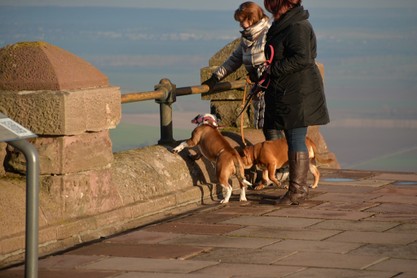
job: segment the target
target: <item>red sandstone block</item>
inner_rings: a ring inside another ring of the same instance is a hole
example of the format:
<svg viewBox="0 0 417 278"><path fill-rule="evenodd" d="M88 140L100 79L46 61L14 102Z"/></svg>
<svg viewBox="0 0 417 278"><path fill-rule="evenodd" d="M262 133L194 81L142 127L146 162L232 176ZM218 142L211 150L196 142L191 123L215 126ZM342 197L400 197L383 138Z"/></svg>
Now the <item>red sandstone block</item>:
<svg viewBox="0 0 417 278"><path fill-rule="evenodd" d="M24 253L25 245L25 234L23 233L19 235L9 238L3 239L0 241L0 246L3 248L1 249L2 253L0 255L7 254L18 251L19 250ZM1 263L0 261L0 265L1 267Z"/></svg>
<svg viewBox="0 0 417 278"><path fill-rule="evenodd" d="M138 217L143 217L148 215L152 215L155 212L170 208L175 207L176 203L175 196L171 195L167 195L159 198L155 198L152 200L148 200L145 202L140 202L136 203L131 206L131 214L133 218Z"/></svg>
<svg viewBox="0 0 417 278"><path fill-rule="evenodd" d="M57 240L61 240L72 237L72 236L77 235L82 231L90 230L94 230L97 229L97 224L94 218L82 218L84 219L80 219L72 221L67 221L67 223L56 226L55 225L56 233L56 238Z"/></svg>
<svg viewBox="0 0 417 278"><path fill-rule="evenodd" d="M79 135L55 137L40 137L29 140L37 150L39 155L40 175L59 174L63 174L74 173L107 167L113 162L112 144L110 139L108 130L98 132L86 133ZM9 149L12 155L6 163L15 170L22 173L26 173L26 162L25 158L21 152L13 149L10 145Z"/></svg>
<svg viewBox="0 0 417 278"><path fill-rule="evenodd" d="M59 209L45 211L45 216L49 222L64 219L68 219L93 215L114 209L121 206L122 203L116 187L112 180L111 169L101 169L65 175L47 176L41 177L44 188L49 194L50 201L60 205Z"/></svg>
<svg viewBox="0 0 417 278"><path fill-rule="evenodd" d="M115 210L109 211L102 214L97 215L95 218L97 225L97 227L101 227L108 226L113 224L117 224L118 225L123 222L127 221L132 218L131 212L130 208L126 207L122 207L122 208Z"/></svg>
<svg viewBox="0 0 417 278"><path fill-rule="evenodd" d="M0 100L0 105L7 116L39 135L73 135L91 131L99 131L115 127L120 122L121 116L121 97L119 87L106 87L104 88L95 88L66 91L24 91L20 92L10 91L1 91L2 97Z"/></svg>

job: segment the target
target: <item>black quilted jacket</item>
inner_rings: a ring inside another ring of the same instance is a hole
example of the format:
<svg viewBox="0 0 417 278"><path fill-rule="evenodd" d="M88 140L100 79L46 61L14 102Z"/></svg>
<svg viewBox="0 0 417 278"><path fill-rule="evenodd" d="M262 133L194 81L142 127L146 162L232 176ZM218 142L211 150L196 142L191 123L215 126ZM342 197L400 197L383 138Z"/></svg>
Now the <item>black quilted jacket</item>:
<svg viewBox="0 0 417 278"><path fill-rule="evenodd" d="M327 108L323 85L323 81L315 61L317 54L317 50L316 39L313 28L308 20L310 14L301 6L297 6L289 11L279 19L274 21L267 34L267 40L265 48L267 59L273 55L273 58L270 69L270 83L265 95L266 110L265 111L265 122L264 127L268 129L289 129L314 125L321 125L329 123L329 116ZM269 45L273 46L273 54L271 54Z"/></svg>

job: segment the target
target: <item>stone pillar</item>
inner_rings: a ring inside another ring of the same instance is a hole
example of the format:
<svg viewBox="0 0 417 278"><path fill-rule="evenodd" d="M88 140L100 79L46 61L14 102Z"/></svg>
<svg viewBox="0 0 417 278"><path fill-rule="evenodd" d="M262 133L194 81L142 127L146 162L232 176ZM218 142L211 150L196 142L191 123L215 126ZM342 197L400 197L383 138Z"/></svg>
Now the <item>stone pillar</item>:
<svg viewBox="0 0 417 278"><path fill-rule="evenodd" d="M242 108L242 102L244 93L243 90L232 90L228 91L215 93L208 93L202 94L202 100L210 100L210 113L215 114L221 122L221 125L231 127L240 127L240 121L237 117ZM201 69L201 81L208 79L212 74L231 54L240 42L240 39L236 39L220 50L209 59L209 66ZM226 77L222 82L227 81L233 81L246 78L246 70L242 65L238 70ZM244 116L244 126L249 127L253 126L253 107L249 107Z"/></svg>
<svg viewBox="0 0 417 278"><path fill-rule="evenodd" d="M41 181L41 188L49 193L48 199L41 199L41 205L47 206L48 202L59 204L59 209L45 211L48 221L91 215L116 207L121 202L113 184L110 166L113 160L112 144L109 135L109 129L116 127L121 117L121 100L120 89L109 85L107 77L89 63L67 51L45 42L24 42L0 48L0 111L12 119L36 133L39 137L31 140L39 152ZM6 152L0 150L0 158L5 169L0 170L0 174L25 172L25 159L22 153L7 145Z"/></svg>

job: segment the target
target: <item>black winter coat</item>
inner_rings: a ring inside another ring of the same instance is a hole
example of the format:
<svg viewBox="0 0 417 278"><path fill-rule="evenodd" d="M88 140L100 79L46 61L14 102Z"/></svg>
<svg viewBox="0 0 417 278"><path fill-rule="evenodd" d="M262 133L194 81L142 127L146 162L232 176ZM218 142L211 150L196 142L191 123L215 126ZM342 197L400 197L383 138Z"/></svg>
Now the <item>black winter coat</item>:
<svg viewBox="0 0 417 278"><path fill-rule="evenodd" d="M269 44L273 47L274 51L273 58L270 69L270 83L265 95L265 104L266 102L264 128L269 129L289 129L314 125L321 125L326 124L330 121L325 98L323 85L323 81L315 61L317 55L316 42L316 38L312 27L308 20L310 14L301 6L297 6L289 11L279 19L274 21L267 34L265 52L268 59L271 55Z"/></svg>

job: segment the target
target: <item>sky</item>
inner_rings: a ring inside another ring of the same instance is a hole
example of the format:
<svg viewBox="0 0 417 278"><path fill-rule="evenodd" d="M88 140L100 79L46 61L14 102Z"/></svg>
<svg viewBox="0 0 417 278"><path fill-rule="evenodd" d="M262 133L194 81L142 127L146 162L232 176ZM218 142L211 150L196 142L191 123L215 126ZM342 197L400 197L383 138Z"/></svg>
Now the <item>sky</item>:
<svg viewBox="0 0 417 278"><path fill-rule="evenodd" d="M212 0L208 1L188 0L151 0L153 1L147 0L72 0L68 1L46 0L2 0L0 4L9 5L48 5L71 6L96 6L119 7L151 8L173 8L180 9L203 10L231 10L235 8L244 1L238 0ZM264 2L256 1L259 5Z"/></svg>
<svg viewBox="0 0 417 278"><path fill-rule="evenodd" d="M244 0L212 0L208 1L196 0L1 0L0 5L21 6L41 6L45 5L68 6L91 6L114 7L125 7L148 8L186 9L193 10L235 10ZM325 7L330 5L335 6L336 2L338 7L342 8L346 8L354 6L360 6L365 8L380 7L391 7L394 1L396 8L409 7L411 3L417 6L417 0L351 0L347 1L333 0L304 0L302 5L318 8ZM263 7L263 0L253 0L257 3Z"/></svg>
<svg viewBox="0 0 417 278"><path fill-rule="evenodd" d="M326 92L332 121L322 131L331 150L336 150L340 161L344 166L376 158L380 161L395 161L397 169L401 169L399 165L409 164L417 165L417 147L415 139L417 134L417 78L417 0L303 0L304 7L310 11L310 18L318 39L318 61L324 63ZM122 92L149 91L163 77L169 78L179 87L200 84L200 69L205 66L212 54L239 35L239 27L230 15L244 0L213 0L209 1L189 0L72 0L68 1L38 0L0 0L0 46L24 40L44 40L61 47L89 61L109 76L111 84L121 86ZM195 101L199 96L179 98L175 104L175 111L185 111L202 108ZM399 152L413 155L411 164L406 162L407 157L394 155ZM124 105L123 111L139 111L136 107ZM2 6L28 7L26 9L2 9ZM163 12L153 10L149 12L144 8L166 8ZM71 7L67 9L51 8L46 6ZM103 9L102 7L127 8L133 9ZM263 7L263 0L254 1ZM373 165L360 166L376 169ZM378 159L382 156L390 159Z"/></svg>

